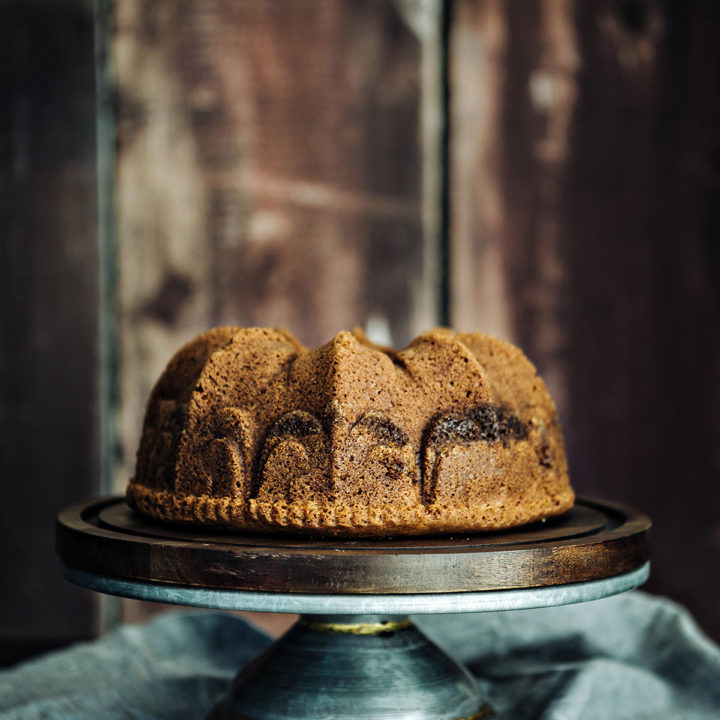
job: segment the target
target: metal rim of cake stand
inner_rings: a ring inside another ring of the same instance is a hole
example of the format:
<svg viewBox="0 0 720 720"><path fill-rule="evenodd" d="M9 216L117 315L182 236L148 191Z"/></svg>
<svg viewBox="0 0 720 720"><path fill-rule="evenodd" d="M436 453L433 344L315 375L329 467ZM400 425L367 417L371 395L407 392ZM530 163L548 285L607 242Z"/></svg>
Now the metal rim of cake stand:
<svg viewBox="0 0 720 720"><path fill-rule="evenodd" d="M604 598L631 590L643 584L649 576L650 562L645 563L633 571L602 579L552 586L494 591L372 595L291 593L227 590L120 579L77 569L63 562L61 566L62 573L69 581L98 592L135 599L214 609L311 614L331 614L354 615L385 613L419 614L481 612L537 608L579 603Z"/></svg>

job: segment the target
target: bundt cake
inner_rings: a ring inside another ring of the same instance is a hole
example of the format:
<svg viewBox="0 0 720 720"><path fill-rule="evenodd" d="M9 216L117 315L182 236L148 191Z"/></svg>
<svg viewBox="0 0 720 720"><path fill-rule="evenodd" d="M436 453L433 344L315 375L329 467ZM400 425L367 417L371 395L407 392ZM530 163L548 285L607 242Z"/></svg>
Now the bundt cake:
<svg viewBox="0 0 720 720"><path fill-rule="evenodd" d="M438 328L421 335L400 352L371 343L360 331L342 332L321 348L308 351L285 330L221 327L200 335L173 356L149 397L134 477L126 490L129 504L142 513L161 520L230 527L243 531L286 531L318 535L375 536L470 532L506 528L562 513L573 504L561 431L553 402L535 369L517 347L479 333L464 334Z"/></svg>

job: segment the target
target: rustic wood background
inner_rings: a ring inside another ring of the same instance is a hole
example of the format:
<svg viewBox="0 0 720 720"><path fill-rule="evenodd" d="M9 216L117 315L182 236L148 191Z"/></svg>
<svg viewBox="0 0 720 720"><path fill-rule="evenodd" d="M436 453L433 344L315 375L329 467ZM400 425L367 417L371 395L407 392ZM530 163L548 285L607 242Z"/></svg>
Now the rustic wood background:
<svg viewBox="0 0 720 720"><path fill-rule="evenodd" d="M90 0L0 0L0 380L1 476L5 490L0 519L6 591L0 594L0 639L7 659L93 633L116 612L130 621L148 615L147 604L104 604L60 579L52 548L53 514L68 503L123 488L132 468L146 396L165 363L181 342L216 324L287 326L306 343L322 343L339 329L361 324L376 338L402 345L423 328L439 323L490 332L522 346L547 380L561 410L574 485L580 493L629 503L653 516L653 576L646 588L683 602L712 636L720 640L720 128L720 5L712 0L539 0L531 4L504 0L174 0L97 2L109 40L95 48L111 60L96 87L93 74L93 15ZM95 99L99 96L101 150L100 174L96 178Z"/></svg>
<svg viewBox="0 0 720 720"><path fill-rule="evenodd" d="M0 504L0 663L93 634L96 599L61 579L53 546L54 518L62 505L97 493L96 351L98 310L97 295L95 132L92 7L90 2L0 1L0 482L2 497Z"/></svg>

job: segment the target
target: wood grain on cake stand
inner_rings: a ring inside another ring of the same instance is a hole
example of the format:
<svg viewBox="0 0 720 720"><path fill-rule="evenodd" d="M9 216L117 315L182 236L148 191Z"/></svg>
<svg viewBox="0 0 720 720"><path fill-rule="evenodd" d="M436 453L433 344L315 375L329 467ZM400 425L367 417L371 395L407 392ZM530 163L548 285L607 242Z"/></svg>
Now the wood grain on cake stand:
<svg viewBox="0 0 720 720"><path fill-rule="evenodd" d="M344 540L244 534L164 525L146 520L129 509L122 498L111 498L69 508L58 516L57 547L67 579L101 592L181 604L230 609L306 613L273 647L239 673L226 696L208 717L277 720L281 718L433 718L437 720L485 717L487 706L471 676L420 633L405 616L409 613L485 611L559 605L604 597L639 586L648 575L649 518L623 506L582 499L566 515L508 531L459 536Z"/></svg>
<svg viewBox="0 0 720 720"><path fill-rule="evenodd" d="M619 505L581 500L564 516L508 531L472 535L368 540L307 539L291 536L254 535L163 525L145 519L130 510L122 498L113 498L67 508L58 518L57 548L65 564L80 570L131 580L221 589L293 593L349 593L372 594L471 592L552 586L600 579L632 571L647 562L649 518Z"/></svg>

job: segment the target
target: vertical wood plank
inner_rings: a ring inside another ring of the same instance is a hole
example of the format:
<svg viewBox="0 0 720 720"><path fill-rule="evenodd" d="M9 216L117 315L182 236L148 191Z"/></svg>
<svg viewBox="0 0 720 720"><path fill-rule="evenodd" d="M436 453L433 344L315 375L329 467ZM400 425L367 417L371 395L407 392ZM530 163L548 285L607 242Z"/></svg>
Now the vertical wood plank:
<svg viewBox="0 0 720 720"><path fill-rule="evenodd" d="M720 496L716 480L720 362L717 242L719 194L716 163L720 101L720 26L717 6L709 2L600 1L586 4L549 0L522 9L516 4L457 0L452 40L453 156L452 179L453 320L460 326L486 327L521 344L548 379L561 409L574 484L580 492L627 501L649 512L655 519L652 589L685 602L708 631L720 638L716 608L720 601L717 508Z"/></svg>
<svg viewBox="0 0 720 720"><path fill-rule="evenodd" d="M439 2L374 0L309 0L300 4L263 0L168 1L116 0L113 57L117 90L116 223L119 313L118 454L115 465L116 489L123 489L131 473L147 395L165 363L183 341L217 324L286 326L308 345L323 343L340 329L364 324L381 340L402 344L437 319L439 212L425 209L429 198L437 203L438 137L442 130L436 116L440 78ZM146 612L129 603L127 613Z"/></svg>
<svg viewBox="0 0 720 720"><path fill-rule="evenodd" d="M502 96L505 80L505 64L508 27L503 0L485 0L480 2L452 2L449 60L449 189L450 300L451 324L459 330L481 329L499 337L513 338L503 259L503 243L506 208L500 177L503 159L502 149Z"/></svg>
<svg viewBox="0 0 720 720"><path fill-rule="evenodd" d="M588 57L587 99L577 125L585 128L567 185L575 190L565 206L566 251L573 268L570 297L578 301L565 307L567 321L578 340L590 314L600 318L599 346L608 348L596 358L587 341L572 343L568 355L570 391L576 398L570 421L577 429L572 439L578 475L593 493L609 481L612 493L644 505L656 521L653 538L655 571L650 587L685 603L715 638L720 638L720 587L717 570L720 565L717 510L720 505L717 447L720 425L717 409L720 398L720 274L717 259L720 195L717 160L720 110L720 9L715 2L603 4L578 18L581 42ZM594 223L585 211L591 200L587 180L603 183ZM581 403L594 398L598 409L594 426L586 421ZM595 98L602 95L609 110L598 117ZM597 387L609 388L598 400ZM584 251L573 237L584 238Z"/></svg>
<svg viewBox="0 0 720 720"><path fill-rule="evenodd" d="M96 491L96 419L94 375L96 348L96 253L93 31L91 3L36 0L0 4L0 388L0 437L0 474L3 484L3 501L0 505L0 546L4 550L0 601L0 663L90 634L94 631L94 596L62 580L54 550L54 517L63 506L92 496Z"/></svg>

